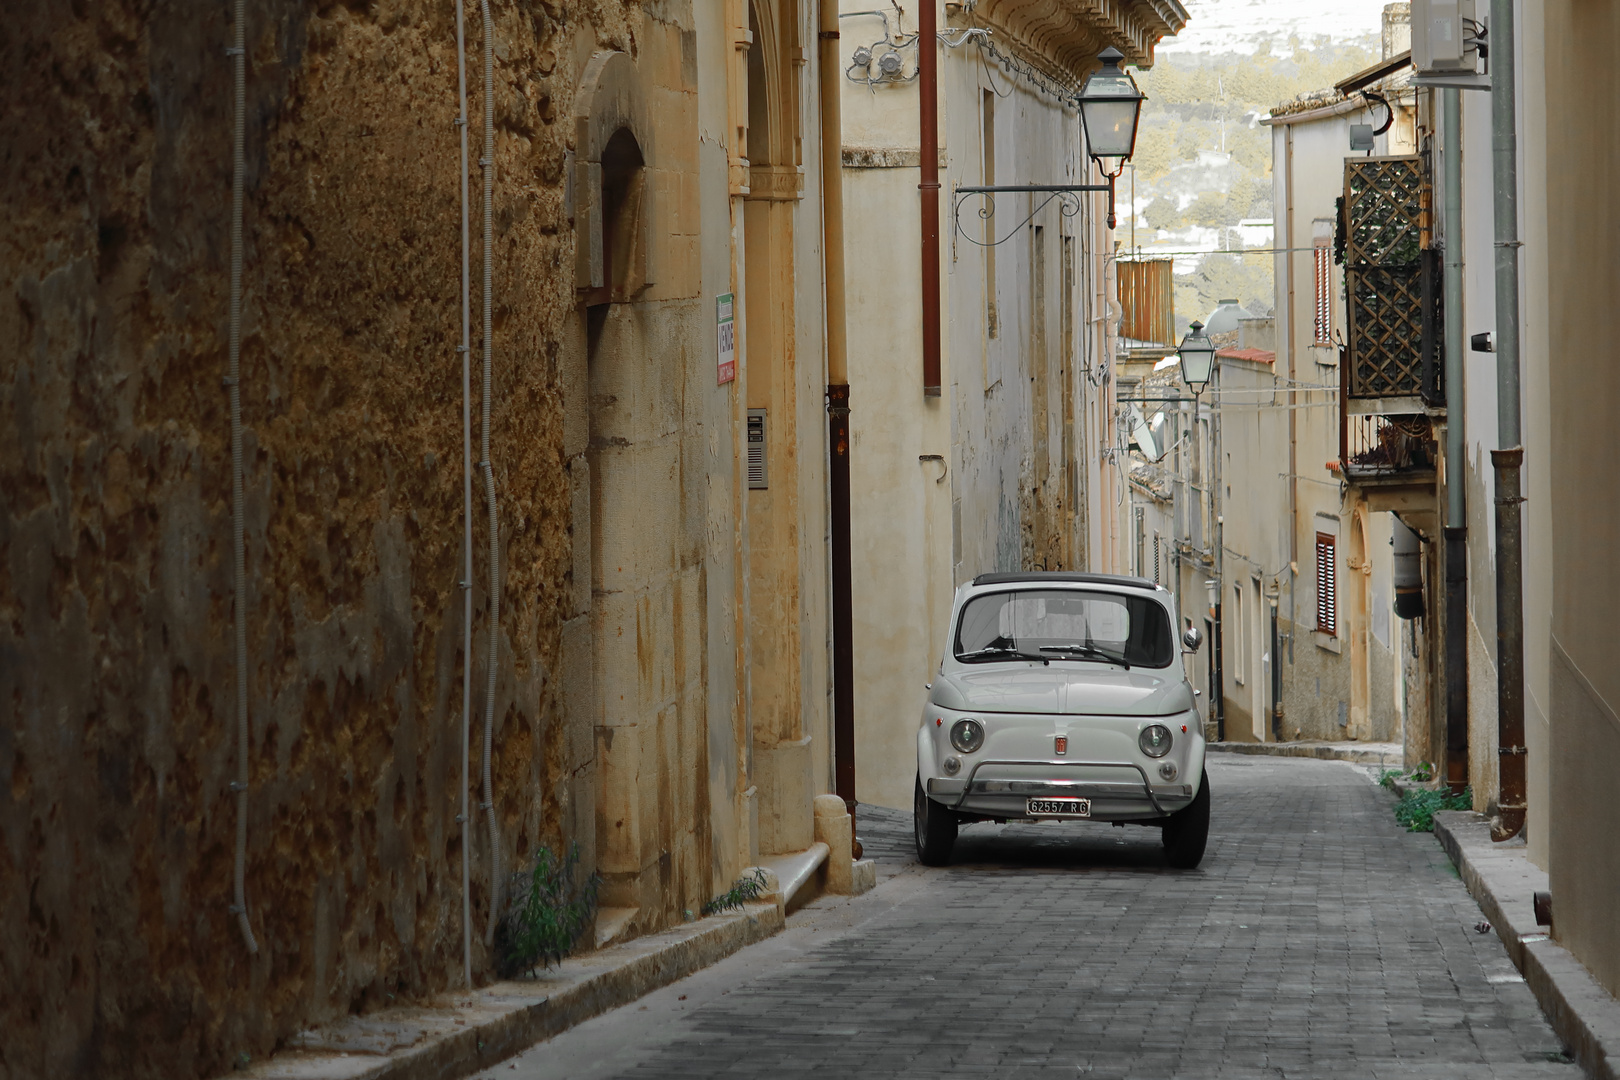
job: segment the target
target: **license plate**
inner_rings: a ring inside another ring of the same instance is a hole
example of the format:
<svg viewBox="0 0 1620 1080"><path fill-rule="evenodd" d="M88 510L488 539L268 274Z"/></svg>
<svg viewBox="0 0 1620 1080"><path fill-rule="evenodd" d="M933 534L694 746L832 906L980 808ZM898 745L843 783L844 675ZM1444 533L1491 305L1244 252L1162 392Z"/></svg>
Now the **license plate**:
<svg viewBox="0 0 1620 1080"><path fill-rule="evenodd" d="M1071 797L1059 797L1057 798L1029 798L1027 805L1027 813L1031 816L1054 816L1089 817L1091 813L1091 800L1087 798Z"/></svg>

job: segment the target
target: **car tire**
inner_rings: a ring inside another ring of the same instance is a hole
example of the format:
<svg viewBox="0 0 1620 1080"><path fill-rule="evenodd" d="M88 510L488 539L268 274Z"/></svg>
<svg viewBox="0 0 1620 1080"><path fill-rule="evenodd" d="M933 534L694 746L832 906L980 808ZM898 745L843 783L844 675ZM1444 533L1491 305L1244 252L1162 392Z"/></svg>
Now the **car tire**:
<svg viewBox="0 0 1620 1080"><path fill-rule="evenodd" d="M919 860L927 866L942 866L947 864L957 836L958 818L954 812L940 805L925 794L919 777L915 785L914 798L914 836Z"/></svg>
<svg viewBox="0 0 1620 1080"><path fill-rule="evenodd" d="M1210 794L1208 778L1206 772L1201 779L1198 793L1190 804L1167 819L1163 827L1163 841L1168 864L1175 869L1193 869L1199 865L1204 855L1208 837L1210 813Z"/></svg>

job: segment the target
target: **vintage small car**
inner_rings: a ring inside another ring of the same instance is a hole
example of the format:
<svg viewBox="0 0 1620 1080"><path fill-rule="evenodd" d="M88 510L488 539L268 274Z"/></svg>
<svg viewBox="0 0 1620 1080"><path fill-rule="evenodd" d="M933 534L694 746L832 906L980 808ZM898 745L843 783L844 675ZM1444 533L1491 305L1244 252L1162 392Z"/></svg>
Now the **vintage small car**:
<svg viewBox="0 0 1620 1080"><path fill-rule="evenodd" d="M983 573L957 590L943 659L930 691L917 735L918 775L914 799L915 837L919 859L930 866L947 863L962 822L1071 821L1160 826L1168 865L1186 870L1198 866L1206 849L1211 799L1204 769L1205 745L1196 694L1184 671L1182 646L1195 653L1203 636L1193 627L1177 642L1174 600L1164 588L1142 578L1069 572Z"/></svg>

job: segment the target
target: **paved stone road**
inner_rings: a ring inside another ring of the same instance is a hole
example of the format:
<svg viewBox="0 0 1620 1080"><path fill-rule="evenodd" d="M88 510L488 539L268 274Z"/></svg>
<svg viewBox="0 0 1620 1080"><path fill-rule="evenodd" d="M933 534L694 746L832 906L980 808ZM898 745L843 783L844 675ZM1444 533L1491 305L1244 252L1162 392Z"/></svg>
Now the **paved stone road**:
<svg viewBox="0 0 1620 1080"><path fill-rule="evenodd" d="M1214 809L1210 850L1200 870L1180 873L1164 867L1157 830L1098 826L975 826L964 829L951 867L929 870L916 864L908 842L909 815L867 810L859 832L883 869L879 888L861 899L823 898L793 917L786 932L647 998L589 1022L483 1075L492 1078L834 1077L1337 1078L1579 1078L1494 935L1473 930L1482 917L1431 835L1402 833L1393 822L1390 797L1350 765L1329 762L1222 758L1210 764Z"/></svg>

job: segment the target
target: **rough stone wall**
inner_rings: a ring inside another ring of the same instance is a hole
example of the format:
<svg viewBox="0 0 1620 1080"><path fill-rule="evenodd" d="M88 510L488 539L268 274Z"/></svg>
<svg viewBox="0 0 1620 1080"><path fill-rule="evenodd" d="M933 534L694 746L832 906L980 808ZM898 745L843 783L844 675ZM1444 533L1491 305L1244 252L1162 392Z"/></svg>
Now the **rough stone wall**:
<svg viewBox="0 0 1620 1080"><path fill-rule="evenodd" d="M242 397L245 421L251 730L247 900L261 951L248 955L230 912L235 815L228 424L225 389L230 187L230 5L131 0L26 3L10 6L0 45L0 186L6 211L0 242L0 809L0 1078L216 1075L313 1021L450 988L460 971L459 733L461 681L461 387L454 7L446 0L249 0L246 255ZM564 153L576 31L566 4L501 0L497 17L494 467L500 495L504 572L494 780L507 866L542 842L556 844L554 665L569 513L556 367L559 324L571 300L572 235L562 228ZM468 13L475 358L477 353L482 40L476 3ZM476 971L486 969L489 843L481 817L472 832ZM475 518L475 710L481 710L488 571L481 500ZM625 45L630 8L592 3L588 18Z"/></svg>

